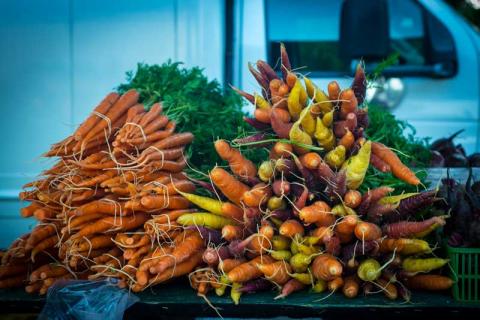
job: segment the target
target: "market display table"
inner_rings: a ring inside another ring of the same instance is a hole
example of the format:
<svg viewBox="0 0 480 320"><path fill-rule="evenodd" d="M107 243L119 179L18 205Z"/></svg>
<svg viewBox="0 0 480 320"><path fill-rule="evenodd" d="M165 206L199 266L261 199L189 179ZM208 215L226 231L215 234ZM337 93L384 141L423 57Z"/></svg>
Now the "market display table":
<svg viewBox="0 0 480 320"><path fill-rule="evenodd" d="M242 296L240 305L235 306L228 297L218 297L212 294L208 297L211 303L220 310L221 315L225 317L250 317L254 318L284 316L296 318L303 317L320 317L324 319L332 318L375 319L382 317L393 319L411 320L416 319L457 319L461 317L477 317L480 310L480 304L471 303L467 304L454 301L450 296L443 294L432 294L415 292L411 303L404 303L400 300L392 301L383 298L381 294L365 298L347 299L340 294L336 294L316 303L327 294L315 294L304 291L292 295L286 299L274 300L275 292L261 292L251 295ZM170 285L164 285L138 294L141 300L126 311L126 319L153 318L162 318L175 319L199 317L216 316L214 310L201 298L197 297L193 291L188 285L175 283ZM40 311L46 298L35 295L30 295L19 289L13 290L0 290L0 314L11 313L35 313Z"/></svg>

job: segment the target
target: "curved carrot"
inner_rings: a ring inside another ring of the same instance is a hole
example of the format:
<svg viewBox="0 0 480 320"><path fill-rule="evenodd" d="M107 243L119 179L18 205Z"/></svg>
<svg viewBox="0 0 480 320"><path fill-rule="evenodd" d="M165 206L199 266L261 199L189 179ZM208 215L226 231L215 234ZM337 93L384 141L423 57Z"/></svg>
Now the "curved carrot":
<svg viewBox="0 0 480 320"><path fill-rule="evenodd" d="M257 169L255 165L251 161L247 159L241 154L239 150L233 148L224 140L217 140L214 144L216 150L220 157L224 160L228 162L233 173L241 177L255 177L257 173Z"/></svg>
<svg viewBox="0 0 480 320"><path fill-rule="evenodd" d="M222 168L216 167L210 172L210 176L212 181L229 200L240 206L242 197L245 192L249 191L250 188L235 178Z"/></svg>
<svg viewBox="0 0 480 320"><path fill-rule="evenodd" d="M372 152L378 157L390 166L393 174L398 178L410 184L415 185L420 184L420 181L410 169L402 163L396 154L390 149L384 145L378 142L372 142Z"/></svg>

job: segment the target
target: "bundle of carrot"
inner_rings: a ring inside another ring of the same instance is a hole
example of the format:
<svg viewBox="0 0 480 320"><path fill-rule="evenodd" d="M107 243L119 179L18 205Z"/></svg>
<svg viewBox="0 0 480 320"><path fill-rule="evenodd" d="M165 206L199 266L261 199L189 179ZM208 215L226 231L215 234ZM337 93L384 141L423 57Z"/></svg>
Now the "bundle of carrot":
<svg viewBox="0 0 480 320"><path fill-rule="evenodd" d="M359 190L370 164L382 172L389 171L409 185L421 186L421 182L411 170L400 161L396 153L381 143L371 141L363 134L368 124L368 111L364 103L366 80L363 68L359 64L351 88L341 89L337 82L331 82L326 93L306 77L292 71L287 53L281 45L281 76L262 60L248 67L261 87L261 94L249 94L238 89L233 89L256 106L253 118L244 119L259 131L250 136L235 140L231 144L223 140L215 141L215 148L220 157L227 162L230 170L216 165L209 173L211 197L178 191L200 211L183 215L176 220L178 225L200 229L212 238L202 257L204 264L190 274L191 285L202 295L213 289L217 295L224 295L228 287L233 301L237 304L242 293L278 289L278 299L297 291L308 288L314 292L341 292L350 299L361 293L370 294L382 292L391 300L400 296L407 300L411 297L409 289L444 290L452 286L452 280L440 273L449 260L434 257L432 245L423 238L445 223L445 217L432 215L428 208L437 199L435 191L395 194L393 189L385 185L362 194ZM257 166L244 156L235 146L268 148L270 157Z"/></svg>
<svg viewBox="0 0 480 320"><path fill-rule="evenodd" d="M156 103L147 110L143 104L138 103L139 94L133 89L121 95L111 93L105 97L86 120L70 137L54 145L45 155L49 157L55 157L59 160L37 180L25 186L26 190L19 195L21 199L31 203L20 211L23 217L35 217L39 223L31 232L15 241L7 251L2 253L0 272L0 289L25 285L26 292L38 292L43 295L57 279L82 279L112 276L119 278L122 286L130 286L139 289L191 271L199 264L204 244L196 230L184 230L175 223L177 216L194 211L189 209L190 203L178 192L194 192L195 186L182 171L186 165L183 153L184 147L192 141L193 135L189 133L175 133L175 123L162 113L162 104ZM138 270L147 266L156 267L155 278L142 278ZM154 260L157 256L168 253L164 259Z"/></svg>

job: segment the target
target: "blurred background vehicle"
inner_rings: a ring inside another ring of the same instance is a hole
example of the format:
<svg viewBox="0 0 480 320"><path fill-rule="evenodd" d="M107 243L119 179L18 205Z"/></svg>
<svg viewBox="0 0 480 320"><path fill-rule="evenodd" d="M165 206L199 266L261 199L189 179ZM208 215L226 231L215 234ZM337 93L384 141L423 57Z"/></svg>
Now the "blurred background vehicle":
<svg viewBox="0 0 480 320"><path fill-rule="evenodd" d="M345 86L349 83L358 59L364 59L367 71L371 72L378 64L394 53L398 54L398 63L385 69L381 78L368 90L367 99L372 103L381 105L392 111L398 118L409 121L416 129L419 136L428 136L434 139L451 134L461 129L466 129L457 139L469 154L479 149L480 71L480 37L477 31L442 0L404 0L334 1L324 0L296 1L294 7L288 0L268 0L264 1L240 1L236 8L237 14L236 25L238 44L238 53L235 57L235 65L243 66L257 56L274 65L278 60L278 50L274 50L279 42L285 43L294 65L303 66L320 87L325 88L329 81L343 77ZM254 83L246 71L237 66L234 78L241 88L254 89Z"/></svg>
<svg viewBox="0 0 480 320"><path fill-rule="evenodd" d="M480 37L477 31L442 0L346 0L342 1L316 0L299 0L294 2L282 0L136 0L81 0L22 0L12 1L0 0L0 91L2 98L0 123L3 156L0 161L0 219L2 226L1 248L26 230L32 222L19 217L18 193L25 182L33 180L47 165L39 156L48 146L70 133L107 91L113 89L124 81L126 71L135 69L137 62L161 63L167 60L182 61L189 67L197 65L205 69L206 75L223 83L231 83L251 92L255 85L245 67L247 62L260 58L276 64L278 42L285 42L294 66L305 66L313 79L323 88L332 79L345 78L345 84L350 83L354 67L360 59L364 59L368 72L396 52L400 63L387 67L368 92L368 100L391 110L398 118L408 120L416 127L419 136L443 137L462 129L466 129L456 140L470 153L480 149Z"/></svg>

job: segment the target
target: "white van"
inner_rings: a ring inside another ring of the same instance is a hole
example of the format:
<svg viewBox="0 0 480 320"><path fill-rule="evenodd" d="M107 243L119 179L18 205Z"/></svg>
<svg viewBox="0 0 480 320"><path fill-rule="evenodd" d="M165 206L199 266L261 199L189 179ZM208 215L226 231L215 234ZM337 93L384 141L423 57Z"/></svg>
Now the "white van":
<svg viewBox="0 0 480 320"><path fill-rule="evenodd" d="M480 112L480 34L442 0L346 0L342 1L322 0L299 0L294 2L286 0L237 1L234 10L235 16L234 83L247 90L258 90L246 67L247 62L263 59L274 65L278 60L280 42L285 43L293 66L307 73L324 89L330 80L338 80L343 87L350 85L354 67L360 58L366 61L367 71L372 70L376 64L395 52L399 52L399 64L385 69L385 85L383 90L370 89L367 98L390 109L398 118L408 120L417 130L417 136L437 138L444 137L461 129L466 129L456 141L462 143L468 154L480 149L480 129L479 122Z"/></svg>

